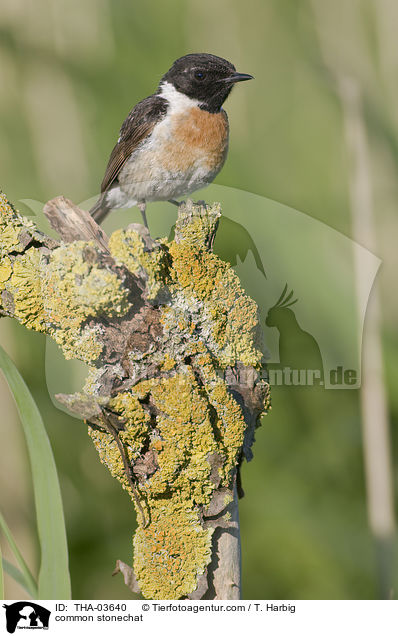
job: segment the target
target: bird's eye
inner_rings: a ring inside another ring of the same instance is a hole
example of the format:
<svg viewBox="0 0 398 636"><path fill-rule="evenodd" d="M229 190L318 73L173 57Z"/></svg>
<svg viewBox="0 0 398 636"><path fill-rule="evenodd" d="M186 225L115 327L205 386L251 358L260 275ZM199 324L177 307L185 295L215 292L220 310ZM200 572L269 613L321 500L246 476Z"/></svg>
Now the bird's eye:
<svg viewBox="0 0 398 636"><path fill-rule="evenodd" d="M199 80L199 81L204 79L205 75L206 74L202 71L195 71L194 75L195 79Z"/></svg>

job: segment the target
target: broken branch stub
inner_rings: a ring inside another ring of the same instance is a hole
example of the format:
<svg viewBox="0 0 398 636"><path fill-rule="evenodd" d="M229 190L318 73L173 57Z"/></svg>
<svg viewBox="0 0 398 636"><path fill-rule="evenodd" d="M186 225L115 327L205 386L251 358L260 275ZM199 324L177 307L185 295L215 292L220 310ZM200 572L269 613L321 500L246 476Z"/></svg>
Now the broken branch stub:
<svg viewBox="0 0 398 636"><path fill-rule="evenodd" d="M45 333L56 341L65 357L84 361L90 367L84 386L79 394L57 396L60 401L89 424L89 433L103 463L129 493L137 511L138 526L134 539L134 571L119 567L132 590L152 599L210 598L240 598L240 556L236 490L236 469L243 456L250 460L254 431L262 414L269 409L269 387L258 375L262 357L256 303L245 294L233 269L211 252L220 213L219 204L209 206L187 202L179 207L174 240L152 239L145 227L137 224L116 231L108 238L90 216L61 196L45 205L45 213L62 239L58 243L39 232L31 221L21 216L1 195L0 200L0 315L13 317L28 328Z"/></svg>

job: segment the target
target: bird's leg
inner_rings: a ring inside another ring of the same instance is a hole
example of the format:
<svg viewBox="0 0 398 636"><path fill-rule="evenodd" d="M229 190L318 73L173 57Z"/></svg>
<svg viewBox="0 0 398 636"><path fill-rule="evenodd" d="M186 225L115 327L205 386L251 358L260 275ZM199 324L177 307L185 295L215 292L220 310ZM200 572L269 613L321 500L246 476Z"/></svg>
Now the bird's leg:
<svg viewBox="0 0 398 636"><path fill-rule="evenodd" d="M137 206L141 213L145 227L149 230L146 214L146 202L141 202L137 204Z"/></svg>

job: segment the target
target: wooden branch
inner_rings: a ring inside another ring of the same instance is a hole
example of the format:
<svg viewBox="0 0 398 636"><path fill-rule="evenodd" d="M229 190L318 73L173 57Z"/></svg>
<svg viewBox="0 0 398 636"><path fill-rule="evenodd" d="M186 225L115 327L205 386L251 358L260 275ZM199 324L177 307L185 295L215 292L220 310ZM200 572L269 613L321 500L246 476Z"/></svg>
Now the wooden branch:
<svg viewBox="0 0 398 636"><path fill-rule="evenodd" d="M59 243L38 232L33 223L14 210L2 195L0 199L0 315L11 316L30 329L41 331L56 340L65 357L86 361L90 371L80 394L57 396L60 401L89 424L89 433L103 462L129 493L138 514L138 527L134 539L134 569L118 561L117 569L135 594L139 588L146 598L240 598L240 549L236 482L237 468L243 457L250 459L255 430L261 414L269 408L268 384L259 379L261 336L255 303L245 294L233 269L211 252L220 214L219 206L196 205L189 201L179 208L174 241L153 240L144 226L134 224L107 237L91 216L61 196L45 205L45 214L62 239Z"/></svg>
<svg viewBox="0 0 398 636"><path fill-rule="evenodd" d="M49 221L52 228L59 234L61 239L67 243L79 240L93 241L106 252L109 252L108 245L108 238L103 230L94 220L88 212L77 207L69 200L64 197L57 197L46 204L43 210Z"/></svg>

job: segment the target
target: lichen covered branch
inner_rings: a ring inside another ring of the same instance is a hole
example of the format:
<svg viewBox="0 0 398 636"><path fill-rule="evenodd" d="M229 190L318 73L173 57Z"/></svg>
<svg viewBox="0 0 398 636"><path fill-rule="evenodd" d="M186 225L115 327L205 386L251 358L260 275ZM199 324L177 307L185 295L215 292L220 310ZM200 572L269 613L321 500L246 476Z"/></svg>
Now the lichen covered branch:
<svg viewBox="0 0 398 636"><path fill-rule="evenodd" d="M221 558L226 533L235 531L237 523L234 500L237 467L243 456L250 460L254 431L269 404L268 385L258 377L262 355L256 304L245 294L233 269L211 252L220 213L218 204L211 206L188 203L179 207L174 240L153 240L140 224L116 231L108 238L89 216L61 197L47 204L45 212L63 241L57 242L40 233L32 222L22 217L2 196L0 200L0 315L11 316L30 329L44 332L58 343L65 357L85 361L89 366L88 376L80 394L57 396L60 401L89 424L89 432L101 460L129 493L137 510L138 526L134 539L134 574L124 563L119 569L146 598L238 598L239 586L233 567L227 568L230 581L222 581L222 570L214 561Z"/></svg>

